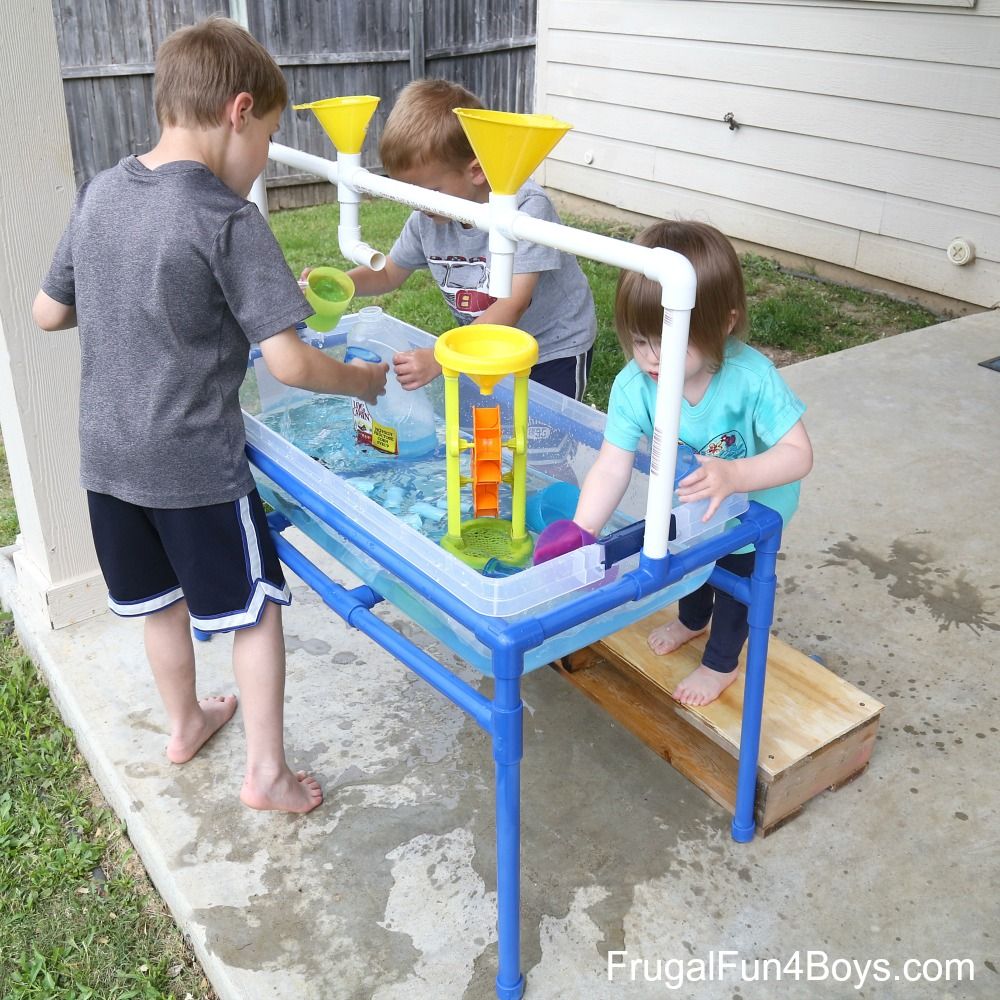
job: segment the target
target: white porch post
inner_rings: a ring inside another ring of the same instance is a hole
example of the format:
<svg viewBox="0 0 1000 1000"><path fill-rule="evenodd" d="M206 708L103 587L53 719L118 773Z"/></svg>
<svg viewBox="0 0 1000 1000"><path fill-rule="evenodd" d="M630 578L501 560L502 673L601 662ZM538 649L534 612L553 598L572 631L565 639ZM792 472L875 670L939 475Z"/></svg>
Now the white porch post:
<svg viewBox="0 0 1000 1000"><path fill-rule="evenodd" d="M0 420L21 532L14 558L19 584L27 600L39 607L54 629L106 611L106 592L92 545L85 495L78 485L78 447L77 424L79 352L76 332L43 333L34 326L29 309L68 217L76 193L51 0L23 0L18 4L0 3L0 93L4 93L4 112L0 119L0 382Z"/></svg>

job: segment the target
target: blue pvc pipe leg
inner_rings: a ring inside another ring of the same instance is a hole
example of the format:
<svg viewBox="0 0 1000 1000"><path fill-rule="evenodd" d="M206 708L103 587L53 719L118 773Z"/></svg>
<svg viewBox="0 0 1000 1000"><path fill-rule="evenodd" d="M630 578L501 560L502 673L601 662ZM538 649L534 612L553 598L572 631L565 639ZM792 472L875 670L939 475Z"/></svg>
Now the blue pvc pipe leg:
<svg viewBox="0 0 1000 1000"><path fill-rule="evenodd" d="M202 642L207 642L212 640L213 633L201 630L196 628L191 628L195 639Z"/></svg>
<svg viewBox="0 0 1000 1000"><path fill-rule="evenodd" d="M523 669L523 655L499 652L494 653L495 680L492 734L496 781L498 951L499 955L498 972L495 985L499 1000L521 1000L525 985L520 963L520 765L523 749L523 706L520 695L520 676ZM500 673L513 673L514 676L500 677Z"/></svg>
<svg viewBox="0 0 1000 1000"><path fill-rule="evenodd" d="M755 568L750 580L750 602L748 608L749 630L737 781L736 804L731 830L733 838L738 842L748 842L753 839L755 831L755 808L756 786L769 635L772 620L776 585L775 564L780 535L763 539L756 546Z"/></svg>

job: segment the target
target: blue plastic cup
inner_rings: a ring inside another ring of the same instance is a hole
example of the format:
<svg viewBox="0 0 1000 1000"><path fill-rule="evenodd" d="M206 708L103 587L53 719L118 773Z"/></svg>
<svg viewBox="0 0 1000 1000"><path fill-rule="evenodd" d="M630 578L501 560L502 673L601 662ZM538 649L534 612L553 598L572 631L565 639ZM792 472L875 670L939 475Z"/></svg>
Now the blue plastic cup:
<svg viewBox="0 0 1000 1000"><path fill-rule="evenodd" d="M699 467L694 450L686 444L679 444L677 450L677 455L675 468L674 483L675 489L679 482Z"/></svg>
<svg viewBox="0 0 1000 1000"><path fill-rule="evenodd" d="M526 498L525 518L528 529L537 534L556 521L573 519L580 493L579 487L563 482L555 482L541 490L537 491Z"/></svg>

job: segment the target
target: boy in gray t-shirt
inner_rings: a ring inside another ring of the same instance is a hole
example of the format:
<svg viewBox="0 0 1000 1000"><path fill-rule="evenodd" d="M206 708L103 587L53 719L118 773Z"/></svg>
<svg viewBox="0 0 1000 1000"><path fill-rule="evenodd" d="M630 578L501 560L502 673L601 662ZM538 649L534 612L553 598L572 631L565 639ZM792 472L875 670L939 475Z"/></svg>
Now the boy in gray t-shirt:
<svg viewBox="0 0 1000 1000"><path fill-rule="evenodd" d="M520 240L514 256L512 295L506 299L493 299L488 293L489 263L488 234L459 222L417 211L410 215L381 272L359 267L350 271L358 295L380 295L400 287L415 269L428 268L459 325L486 323L515 326L531 334L538 340L539 358L531 373L531 379L579 400L585 391L596 333L596 319L591 289L574 255ZM477 98L463 87L445 80L416 80L402 90L388 119L379 145L383 167L395 179L483 204L489 199L490 187L453 109L457 107L482 108ZM421 387L441 373L430 347L396 354L393 365L400 384L409 390ZM538 218L559 223L558 215L542 188L528 180L516 194L517 210Z"/></svg>
<svg viewBox="0 0 1000 1000"><path fill-rule="evenodd" d="M267 161L268 144L287 100L286 81L266 50L232 20L214 18L170 35L156 54L155 105L162 136L150 153L128 157L83 186L32 310L36 323L47 331L78 326L81 346L80 434L82 484L87 490L94 540L113 612L144 617L146 652L172 728L166 754L175 763L187 762L236 711L235 696L197 698L191 622L204 631L234 631L233 661L243 703L248 766L240 797L251 808L307 813L323 801L317 780L289 769L284 754L282 712L285 662L280 606L291 600L244 453L244 432L238 397L250 344L259 344L270 371L282 382L316 391L360 396L372 403L384 390L387 365L342 364L300 341L294 326L311 312L263 217L245 197Z"/></svg>

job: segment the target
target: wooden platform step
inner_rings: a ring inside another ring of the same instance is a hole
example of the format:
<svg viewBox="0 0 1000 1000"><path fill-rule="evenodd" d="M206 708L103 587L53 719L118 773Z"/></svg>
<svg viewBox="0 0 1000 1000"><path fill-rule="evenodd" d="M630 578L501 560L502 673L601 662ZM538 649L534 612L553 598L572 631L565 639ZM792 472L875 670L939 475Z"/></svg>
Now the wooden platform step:
<svg viewBox="0 0 1000 1000"><path fill-rule="evenodd" d="M672 654L660 657L649 650L645 639L652 629L677 617L676 605L669 607L552 666L674 767L732 813L734 808L743 694L743 658L738 678L715 703L702 707L681 706L669 696L678 682L699 664L708 635L700 636ZM770 638L756 801L756 821L759 832L766 835L798 813L809 799L826 789L837 788L863 772L872 756L882 704L774 636Z"/></svg>

